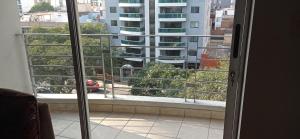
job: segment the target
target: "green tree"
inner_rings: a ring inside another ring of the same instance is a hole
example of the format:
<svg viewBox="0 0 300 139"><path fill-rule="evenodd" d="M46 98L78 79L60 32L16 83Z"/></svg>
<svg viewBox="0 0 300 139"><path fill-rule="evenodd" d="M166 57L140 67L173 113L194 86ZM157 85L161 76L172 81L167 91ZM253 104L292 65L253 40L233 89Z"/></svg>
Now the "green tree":
<svg viewBox="0 0 300 139"><path fill-rule="evenodd" d="M153 96L174 97L178 96L179 93L183 90L184 86L184 84L182 84L186 78L188 76L186 72L181 69L177 68L170 64L152 63L148 63L144 68L136 73L133 77L133 78L129 80L129 85L132 85L131 93L132 95Z"/></svg>
<svg viewBox="0 0 300 139"><path fill-rule="evenodd" d="M195 98L196 99L207 100L226 101L226 96L228 75L228 62L220 62L220 66L218 69L204 70L203 71L197 70L190 70L176 69L173 65L169 64L149 63L141 70L134 75L132 79L129 80L129 85L132 85L131 94L134 95L152 96L175 97L183 97L191 99ZM154 89L158 87L160 89Z"/></svg>
<svg viewBox="0 0 300 139"><path fill-rule="evenodd" d="M180 96L188 98L192 98L204 100L208 100L225 101L226 99L227 86L228 74L227 70L228 72L229 65L228 61L222 61L219 68L214 70L213 69L209 70L199 71L191 71L188 78L187 83L187 87L184 92L181 93Z"/></svg>
<svg viewBox="0 0 300 139"><path fill-rule="evenodd" d="M53 65L53 67L45 66L47 67L39 66L34 66L33 71L35 75L63 75L62 77L40 76L35 77L35 82L38 83L46 81L52 85L64 85L66 80L67 82L73 74L72 59L71 55L72 55L69 36L65 35L34 35L27 37L27 43L30 45L29 50L29 55L34 56L31 59L33 65ZM98 74L103 74L102 68L98 67L103 65L101 61L102 59L101 54L104 49L108 49L109 39L102 39L98 36L89 35L81 36L81 43L83 48L84 60L86 68L86 76L95 76ZM105 25L101 24L95 24L90 23L86 24L81 24L81 31L85 34L103 34L107 33ZM32 33L47 33L64 34L68 34L69 30L67 25L50 28L45 28L38 26L33 27L30 31ZM50 88L53 92L70 93L71 88L55 87ZM49 55L58 55L63 57L53 57ZM110 59L110 55L106 55L105 59ZM111 61L106 61L104 65L108 65L107 63ZM105 66L107 69L111 66ZM96 79L95 77L88 79ZM110 69L105 70L110 71ZM48 46L41 46L46 45Z"/></svg>
<svg viewBox="0 0 300 139"><path fill-rule="evenodd" d="M41 2L36 4L30 9L29 13L30 11L32 13L37 12L45 12L54 11L54 7L48 3L46 2Z"/></svg>

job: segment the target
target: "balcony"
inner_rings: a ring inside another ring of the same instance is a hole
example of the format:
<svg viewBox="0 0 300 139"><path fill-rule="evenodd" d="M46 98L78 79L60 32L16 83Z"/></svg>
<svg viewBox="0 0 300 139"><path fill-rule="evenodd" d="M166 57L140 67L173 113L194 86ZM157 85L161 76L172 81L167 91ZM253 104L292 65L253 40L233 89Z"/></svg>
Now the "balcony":
<svg viewBox="0 0 300 139"><path fill-rule="evenodd" d="M159 0L158 6L163 7L177 6L181 6L182 7L187 6L187 0Z"/></svg>
<svg viewBox="0 0 300 139"><path fill-rule="evenodd" d="M144 0L119 0L119 7L142 7L143 6Z"/></svg>
<svg viewBox="0 0 300 139"><path fill-rule="evenodd" d="M118 16L120 16L119 19L121 21L143 21L143 14L139 13L123 13Z"/></svg>
<svg viewBox="0 0 300 139"><path fill-rule="evenodd" d="M158 49L163 50L181 50L186 49L186 43L182 42L159 42L159 46Z"/></svg>
<svg viewBox="0 0 300 139"><path fill-rule="evenodd" d="M155 139L166 138L173 139L172 137L180 139L223 139L224 120L201 118L197 118L178 116L176 117L172 116L168 116L153 114L151 115L126 113L106 112L90 112L90 122L93 128L91 128L92 131L91 136L96 139L99 138L108 139L106 138L127 139ZM71 139L77 139L81 138L79 128L73 128L78 127L79 123L78 113L70 111L59 112L57 111L55 112L51 112L51 115L53 122L54 133L57 139L62 139L66 138Z"/></svg>
<svg viewBox="0 0 300 139"><path fill-rule="evenodd" d="M125 40L124 40L121 40L121 45L124 46L140 46L145 45L145 41L144 40L140 41Z"/></svg>
<svg viewBox="0 0 300 139"><path fill-rule="evenodd" d="M136 35L143 35L144 33L144 28L138 27L120 27L120 32L121 34Z"/></svg>
<svg viewBox="0 0 300 139"><path fill-rule="evenodd" d="M226 90L227 78L223 80L223 73L227 74L226 68L217 68L212 70L205 68L187 69L170 66L170 64L185 64L185 56L166 56L152 57L157 62L154 67L158 66L158 70L151 70L151 66L132 67L132 75L123 77L137 83L145 83L145 81L150 81L151 85L146 87L129 84L120 80L123 67L124 61L115 61L125 59L131 62L139 59L142 61L147 58L145 55L133 54L117 55L120 48L129 48L126 46L112 46L108 44L113 35L89 34L81 35L90 42L83 41L82 47L84 55L86 78L94 80L100 84L99 90L96 92L92 91L88 92L91 128L93 137L98 138L100 133L103 138L109 137L126 139L127 138L158 138L162 137L190 139L190 134L195 135L195 138L203 137L209 139L215 137L222 138L223 123L225 107L225 102L221 100L206 100L200 99L202 95L209 94L210 97L218 93L218 97L227 94L218 88ZM47 92L36 92L39 101L48 103L52 112L53 121L56 138L65 137L72 139L78 138L80 132L74 132L74 127L78 126L80 122L76 118L78 108L74 84L65 84L68 80L75 77L72 73L73 65L68 65L72 59L70 52L70 45L63 43L69 39L68 34L53 34L49 33L45 34L27 34L23 34L26 40L25 47L28 52L29 67L34 88L38 91L41 87L49 91ZM137 41L121 40L122 44L131 45L142 45L137 47L146 48L143 41ZM160 42L166 46L180 46L185 44L180 42ZM200 75L192 78L184 76L178 77L180 75L192 71ZM221 73L221 78L216 79L206 78L205 76L213 71L213 75ZM164 70L172 73L170 77L161 77L159 76ZM138 77L144 71L150 72L149 76ZM206 87L206 84L212 84L219 87L213 89ZM159 94L156 96L148 95L140 96L139 93L143 93L148 94ZM162 94L179 94L175 97L165 96ZM59 39L59 42L51 43L53 39ZM170 85L177 83L182 82L176 87ZM110 134L101 134L103 132L113 132ZM160 66L158 65L168 64L168 67ZM209 48L212 49L225 49L223 48ZM160 86L159 83L166 83ZM194 87L199 85L199 89Z"/></svg>
<svg viewBox="0 0 300 139"><path fill-rule="evenodd" d="M186 29L184 28L159 28L159 35L185 35L186 33Z"/></svg>
<svg viewBox="0 0 300 139"><path fill-rule="evenodd" d="M164 22L168 22L173 21L182 22L186 21L186 14L182 13L160 13L159 16L159 21Z"/></svg>

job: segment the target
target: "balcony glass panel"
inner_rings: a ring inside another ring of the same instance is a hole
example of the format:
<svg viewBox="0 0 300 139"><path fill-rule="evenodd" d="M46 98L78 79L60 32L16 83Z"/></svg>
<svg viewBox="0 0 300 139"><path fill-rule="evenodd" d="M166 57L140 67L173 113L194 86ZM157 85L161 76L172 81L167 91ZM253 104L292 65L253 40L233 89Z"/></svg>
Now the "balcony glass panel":
<svg viewBox="0 0 300 139"><path fill-rule="evenodd" d="M142 18L143 16L143 14L137 13L123 13L119 15L121 16L119 17L123 17L134 18Z"/></svg>
<svg viewBox="0 0 300 139"><path fill-rule="evenodd" d="M122 45L123 44L134 45L144 45L145 41L144 43L144 39L143 41L139 41L125 40L121 40Z"/></svg>
<svg viewBox="0 0 300 139"><path fill-rule="evenodd" d="M158 59L163 60L185 60L185 57L183 56L168 56L162 55L158 57Z"/></svg>
<svg viewBox="0 0 300 139"><path fill-rule="evenodd" d="M120 30L125 31L138 32L143 32L144 30L144 28L136 27L120 27Z"/></svg>
<svg viewBox="0 0 300 139"><path fill-rule="evenodd" d="M143 0L119 0L119 3L143 3L145 1Z"/></svg>
<svg viewBox="0 0 300 139"><path fill-rule="evenodd" d="M161 13L160 15L159 13L159 18L186 18L186 14L180 13Z"/></svg>
<svg viewBox="0 0 300 139"><path fill-rule="evenodd" d="M159 3L186 3L186 0L159 0Z"/></svg>
<svg viewBox="0 0 300 139"><path fill-rule="evenodd" d="M165 46L174 47L185 46L185 43L183 42L161 42L160 41L159 46Z"/></svg>
<svg viewBox="0 0 300 139"><path fill-rule="evenodd" d="M186 29L184 28L160 28L159 31L161 33L182 33L186 31Z"/></svg>

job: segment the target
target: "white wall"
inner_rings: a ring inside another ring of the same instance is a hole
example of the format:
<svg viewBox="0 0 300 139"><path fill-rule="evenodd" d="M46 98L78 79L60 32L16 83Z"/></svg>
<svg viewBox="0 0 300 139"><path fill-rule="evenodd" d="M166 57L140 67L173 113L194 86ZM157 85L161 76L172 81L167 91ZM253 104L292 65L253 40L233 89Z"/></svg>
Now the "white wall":
<svg viewBox="0 0 300 139"><path fill-rule="evenodd" d="M1 0L0 11L0 65L0 88L8 88L31 93L32 91L27 61L24 44L23 45L23 40L21 36L14 35L21 32L18 13L17 8L16 1L12 0Z"/></svg>

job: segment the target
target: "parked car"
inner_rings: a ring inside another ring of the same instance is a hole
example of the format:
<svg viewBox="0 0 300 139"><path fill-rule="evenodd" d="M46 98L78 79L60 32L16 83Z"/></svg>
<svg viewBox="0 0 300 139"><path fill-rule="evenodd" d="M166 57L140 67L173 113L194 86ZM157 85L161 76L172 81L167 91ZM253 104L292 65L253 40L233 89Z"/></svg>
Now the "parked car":
<svg viewBox="0 0 300 139"><path fill-rule="evenodd" d="M97 92L101 89L98 89L102 86L98 83L99 82L90 79L86 80L86 85L88 92L89 93L93 92ZM66 79L64 84L67 85L73 85L75 86L76 81L73 79L68 79L67 81ZM68 88L70 89L64 92L69 92L76 93L75 88Z"/></svg>
<svg viewBox="0 0 300 139"><path fill-rule="evenodd" d="M100 87L99 83L93 80L86 80L86 84L88 92L98 92Z"/></svg>

